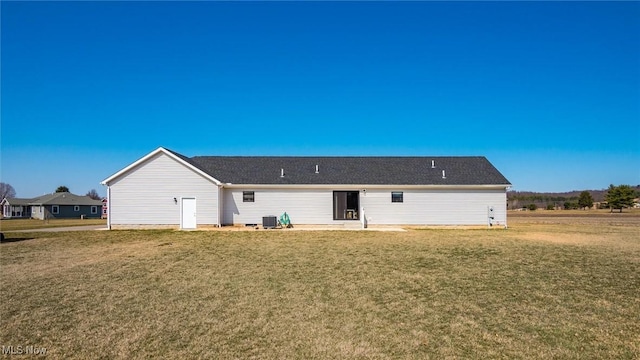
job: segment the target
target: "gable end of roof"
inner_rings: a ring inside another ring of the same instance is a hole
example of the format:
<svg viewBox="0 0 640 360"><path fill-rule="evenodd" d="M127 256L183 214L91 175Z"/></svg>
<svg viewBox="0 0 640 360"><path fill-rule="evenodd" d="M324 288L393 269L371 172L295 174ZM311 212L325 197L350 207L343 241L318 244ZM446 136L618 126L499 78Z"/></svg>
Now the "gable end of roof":
<svg viewBox="0 0 640 360"><path fill-rule="evenodd" d="M162 147L160 147L153 151L102 181L101 184L107 186L114 181L125 175L133 169L144 163L158 154L163 154L169 157L194 171L200 175L217 184L220 184L220 181L201 169L188 158L178 153Z"/></svg>

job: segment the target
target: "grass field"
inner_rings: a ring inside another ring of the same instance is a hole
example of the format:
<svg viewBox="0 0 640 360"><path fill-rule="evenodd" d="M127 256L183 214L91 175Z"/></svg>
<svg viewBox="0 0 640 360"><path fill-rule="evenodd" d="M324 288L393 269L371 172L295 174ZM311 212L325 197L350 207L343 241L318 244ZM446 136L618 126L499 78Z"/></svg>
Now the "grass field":
<svg viewBox="0 0 640 360"><path fill-rule="evenodd" d="M4 219L0 221L0 230L4 232L7 231L24 230L48 228L67 227L73 226L96 225L106 225L107 223L106 219L54 219L48 220L26 219Z"/></svg>
<svg viewBox="0 0 640 360"><path fill-rule="evenodd" d="M407 232L319 231L108 231L45 233L9 233L7 242L0 244L1 281L4 290L0 315L0 346L45 348L49 358L277 358L398 358L403 359L486 358L639 359L640 351L640 217L566 216L512 216L508 230L412 230Z"/></svg>

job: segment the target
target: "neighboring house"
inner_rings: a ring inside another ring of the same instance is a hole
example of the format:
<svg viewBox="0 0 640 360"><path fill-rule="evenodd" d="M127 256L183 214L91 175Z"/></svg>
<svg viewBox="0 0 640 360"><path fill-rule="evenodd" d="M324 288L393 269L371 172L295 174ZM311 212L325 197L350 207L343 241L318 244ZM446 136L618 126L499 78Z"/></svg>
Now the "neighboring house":
<svg viewBox="0 0 640 360"><path fill-rule="evenodd" d="M17 198L4 198L0 204L1 204L3 211L3 218L31 218L31 207L28 205L31 199Z"/></svg>
<svg viewBox="0 0 640 360"><path fill-rule="evenodd" d="M4 211L4 218L30 218L41 219L82 218L100 218L103 204L101 200L94 200L87 196L80 196L66 192L60 192L29 199L3 199L2 204Z"/></svg>
<svg viewBox="0 0 640 360"><path fill-rule="evenodd" d="M345 226L392 225L506 225L506 191L511 183L484 157L255 157L201 156L189 158L161 147L104 180L102 184L107 186L109 228L170 227L186 229L211 226L261 224L263 217L287 212L293 225L312 224Z"/></svg>

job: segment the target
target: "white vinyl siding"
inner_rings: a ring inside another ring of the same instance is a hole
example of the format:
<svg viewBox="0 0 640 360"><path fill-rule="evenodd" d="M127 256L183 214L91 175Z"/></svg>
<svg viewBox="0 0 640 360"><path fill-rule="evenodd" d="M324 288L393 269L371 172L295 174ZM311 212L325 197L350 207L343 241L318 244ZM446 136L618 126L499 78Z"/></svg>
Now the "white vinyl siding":
<svg viewBox="0 0 640 360"><path fill-rule="evenodd" d="M329 189L316 190L312 189L299 190L295 189L254 189L256 202L243 202L243 192L247 189L224 189L223 224L261 224L264 216L274 215L278 217L285 212L290 216L292 224L327 224L342 223L333 221L333 191Z"/></svg>
<svg viewBox="0 0 640 360"><path fill-rule="evenodd" d="M409 225L487 225L488 209L489 205L494 208L495 223L506 224L506 190L479 189L415 190L403 190L403 203L389 203L389 191L383 190L369 190L360 197L361 206L365 208L365 215L369 225L381 224L388 225L404 224Z"/></svg>
<svg viewBox="0 0 640 360"><path fill-rule="evenodd" d="M218 225L218 188L216 184L208 180L188 167L162 153L158 153L110 184L109 212L111 225L179 225L181 219L180 202L173 200L188 197L197 199L197 225Z"/></svg>
<svg viewBox="0 0 640 360"><path fill-rule="evenodd" d="M31 217L35 219L37 219L44 220L45 216L45 214L44 207L42 206L36 205L31 207L32 211Z"/></svg>
<svg viewBox="0 0 640 360"><path fill-rule="evenodd" d="M434 190L430 189L418 190L402 190L404 202L390 203L391 191L401 191L396 187L392 189L369 189L365 192L360 191L360 206L365 209L365 215L370 225L486 225L488 220L488 206L494 207L494 224L506 225L506 193L504 189L462 189ZM255 196L261 200L252 203L243 202L243 189L224 189L223 224L261 224L263 216L274 215L278 217L286 211L290 217L293 224L341 224L346 221L333 220L333 189L265 189L255 190Z"/></svg>

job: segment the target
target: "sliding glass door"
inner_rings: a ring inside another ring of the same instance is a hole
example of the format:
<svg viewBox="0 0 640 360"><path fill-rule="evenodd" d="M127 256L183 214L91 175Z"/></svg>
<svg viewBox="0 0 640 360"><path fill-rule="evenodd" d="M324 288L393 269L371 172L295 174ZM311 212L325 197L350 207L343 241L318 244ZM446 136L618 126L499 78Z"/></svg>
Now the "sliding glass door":
<svg viewBox="0 0 640 360"><path fill-rule="evenodd" d="M333 191L333 216L334 220L359 220L359 191Z"/></svg>

